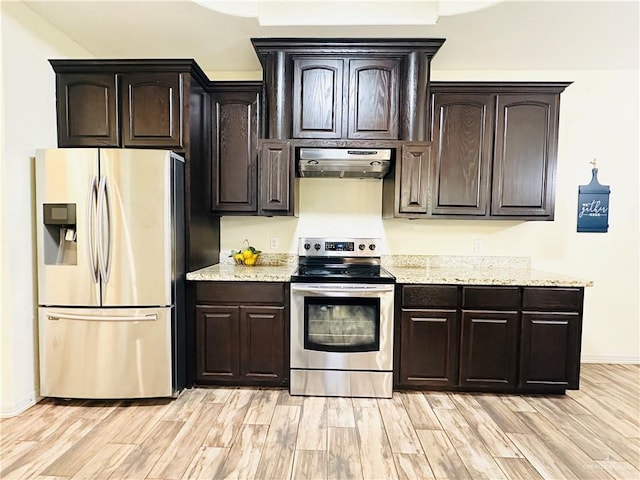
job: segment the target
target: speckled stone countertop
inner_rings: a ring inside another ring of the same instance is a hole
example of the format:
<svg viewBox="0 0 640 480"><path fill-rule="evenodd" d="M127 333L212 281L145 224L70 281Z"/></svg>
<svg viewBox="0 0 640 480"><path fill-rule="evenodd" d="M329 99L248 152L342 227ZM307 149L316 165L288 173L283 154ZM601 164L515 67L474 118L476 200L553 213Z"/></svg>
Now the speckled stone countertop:
<svg viewBox="0 0 640 480"><path fill-rule="evenodd" d="M396 283L418 284L500 285L527 286L592 287L593 281L532 269L530 257L427 256L415 255L410 256L396 255L382 257L382 265L396 277ZM244 266L236 266L224 257L223 263L210 266L187 274L187 280L198 281L239 281L288 282L297 267L297 256L285 254L267 254L262 256L259 265L250 267Z"/></svg>
<svg viewBox="0 0 640 480"><path fill-rule="evenodd" d="M386 266L387 270L396 277L396 283L413 284L444 284L477 285L529 286L587 287L592 286L593 282L559 274L532 269L504 268L495 267L485 268L405 267Z"/></svg>
<svg viewBox="0 0 640 480"><path fill-rule="evenodd" d="M221 263L203 268L199 270L187 273L187 280L200 281L244 281L267 282L288 282L292 274L297 269L297 256L286 254L261 254L257 266L236 266L232 259L227 256L226 252L221 252Z"/></svg>
<svg viewBox="0 0 640 480"><path fill-rule="evenodd" d="M530 257L488 257L466 256L407 256L395 255L381 258L383 265L396 278L396 283L417 284L444 284L477 285L532 286L585 287L594 286L591 281L555 273L532 269Z"/></svg>

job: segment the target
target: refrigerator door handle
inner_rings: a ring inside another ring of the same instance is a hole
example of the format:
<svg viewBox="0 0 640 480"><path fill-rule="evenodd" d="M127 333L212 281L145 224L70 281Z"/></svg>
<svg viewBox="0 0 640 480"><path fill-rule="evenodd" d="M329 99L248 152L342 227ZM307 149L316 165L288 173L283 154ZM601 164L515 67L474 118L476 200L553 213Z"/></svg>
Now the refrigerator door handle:
<svg viewBox="0 0 640 480"><path fill-rule="evenodd" d="M98 321L153 321L157 320L157 315L155 314L135 316L110 316L88 315L81 315L62 313L51 313L46 315L48 319L54 321L63 319L64 320Z"/></svg>
<svg viewBox="0 0 640 480"><path fill-rule="evenodd" d="M87 229L89 265L91 272L91 277L94 283L99 283L99 275L95 249L96 237L95 231L96 223L95 213L97 190L98 192L98 180L97 176L92 176L87 197L87 202L88 206L87 213Z"/></svg>
<svg viewBox="0 0 640 480"><path fill-rule="evenodd" d="M109 283L111 265L112 249L112 238L113 232L111 226L111 204L109 192L108 180L108 176L103 176L100 181L98 192L98 213L97 217L98 231L98 259L103 283ZM105 201L106 203L106 218L107 238L106 253L105 250L104 239L105 217Z"/></svg>

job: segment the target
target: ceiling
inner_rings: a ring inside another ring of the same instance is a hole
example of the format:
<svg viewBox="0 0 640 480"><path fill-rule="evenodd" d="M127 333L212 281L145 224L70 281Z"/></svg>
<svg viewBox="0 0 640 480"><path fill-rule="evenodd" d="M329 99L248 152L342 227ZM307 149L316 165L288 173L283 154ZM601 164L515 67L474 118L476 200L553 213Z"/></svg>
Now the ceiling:
<svg viewBox="0 0 640 480"><path fill-rule="evenodd" d="M193 1L112 1L92 0L38 1L24 0L23 3L97 58L194 58L206 72L236 72L261 70L249 39L253 37L425 37L447 38L445 43L433 60L433 70L554 70L639 68L639 1L540 1L536 2L509 0L472 12L440 17L435 25L307 26L261 26L257 18L228 15L213 10ZM360 2L365 10L373 2ZM336 18L341 17L340 9L335 9ZM396 2L400 10L405 2Z"/></svg>

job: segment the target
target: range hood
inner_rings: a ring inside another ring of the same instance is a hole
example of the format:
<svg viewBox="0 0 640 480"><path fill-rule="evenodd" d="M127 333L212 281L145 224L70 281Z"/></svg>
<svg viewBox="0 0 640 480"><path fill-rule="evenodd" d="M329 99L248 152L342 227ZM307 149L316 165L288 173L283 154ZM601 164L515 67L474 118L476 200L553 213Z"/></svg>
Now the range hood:
<svg viewBox="0 0 640 480"><path fill-rule="evenodd" d="M356 148L300 148L296 150L297 162L297 172L300 177L354 178L382 178L389 170L391 163L392 149Z"/></svg>

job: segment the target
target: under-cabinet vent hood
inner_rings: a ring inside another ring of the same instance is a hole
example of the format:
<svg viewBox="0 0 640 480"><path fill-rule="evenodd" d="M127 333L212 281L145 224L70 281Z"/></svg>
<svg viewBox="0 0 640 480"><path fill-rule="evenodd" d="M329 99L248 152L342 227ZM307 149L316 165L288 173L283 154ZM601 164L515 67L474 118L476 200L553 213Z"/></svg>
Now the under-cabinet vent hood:
<svg viewBox="0 0 640 480"><path fill-rule="evenodd" d="M297 162L297 172L300 177L352 178L382 178L389 170L391 163L392 149L346 148L300 148L296 150Z"/></svg>

